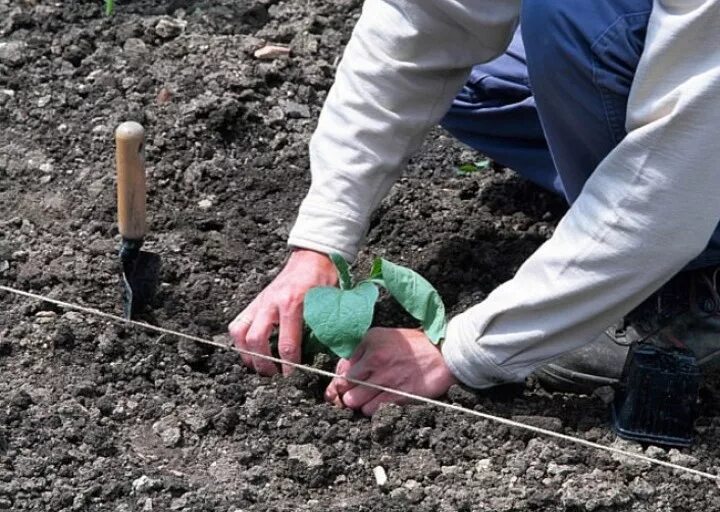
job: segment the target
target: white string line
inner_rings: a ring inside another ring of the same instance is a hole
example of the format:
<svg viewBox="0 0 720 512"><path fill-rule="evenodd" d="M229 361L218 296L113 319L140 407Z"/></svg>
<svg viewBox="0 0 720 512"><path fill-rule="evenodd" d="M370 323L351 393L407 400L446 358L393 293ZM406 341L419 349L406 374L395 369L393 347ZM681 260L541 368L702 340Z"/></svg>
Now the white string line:
<svg viewBox="0 0 720 512"><path fill-rule="evenodd" d="M122 323L168 335L172 335L206 345L232 350L239 353L280 364L288 365L296 369L330 378L341 378L358 385L399 396L430 405L463 413L508 426L521 429L596 449L641 460L653 464L685 472L716 481L720 481L720 476L618 448L597 443L580 438L523 423L456 405L375 384L373 383L346 377L314 367L287 361L274 357L239 348L219 342L202 338L141 322L131 320L92 308L75 304L20 290L0 284L0 289L13 294L46 302L68 309L75 310L111 320L117 323Z"/></svg>

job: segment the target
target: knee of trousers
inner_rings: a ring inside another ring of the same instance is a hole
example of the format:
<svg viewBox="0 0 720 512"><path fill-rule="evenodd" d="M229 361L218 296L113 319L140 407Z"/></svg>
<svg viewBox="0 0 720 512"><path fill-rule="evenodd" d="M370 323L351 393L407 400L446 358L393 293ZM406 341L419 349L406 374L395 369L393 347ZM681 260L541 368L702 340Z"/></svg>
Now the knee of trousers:
<svg viewBox="0 0 720 512"><path fill-rule="evenodd" d="M590 72L591 64L586 56L589 45L582 24L583 11L581 2L562 0L522 0L521 27L529 68L542 69L542 73L535 77L534 80L545 78L550 79L562 79L562 74L571 68L575 72L585 66Z"/></svg>

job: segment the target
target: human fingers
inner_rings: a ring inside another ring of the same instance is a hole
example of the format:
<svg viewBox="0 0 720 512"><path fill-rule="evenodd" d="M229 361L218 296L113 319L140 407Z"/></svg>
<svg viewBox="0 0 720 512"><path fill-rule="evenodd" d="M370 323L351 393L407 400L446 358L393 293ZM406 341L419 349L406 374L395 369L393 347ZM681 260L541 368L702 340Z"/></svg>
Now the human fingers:
<svg viewBox="0 0 720 512"><path fill-rule="evenodd" d="M295 363L299 363L301 358L301 352L303 328L303 321L301 309L297 308L290 311L283 311L279 313L280 319L279 326L278 351L281 359ZM288 365L282 365L283 373L286 377L291 374L294 368Z"/></svg>
<svg viewBox="0 0 720 512"><path fill-rule="evenodd" d="M248 348L252 351L259 354L270 356L269 338L277 322L278 313L276 308L263 311L255 317L246 337ZM252 360L252 365L259 374L269 376L276 374L278 370L274 363L265 359L253 355Z"/></svg>
<svg viewBox="0 0 720 512"><path fill-rule="evenodd" d="M326 389L324 396L326 401L342 408L342 402L339 397L336 390L337 384L341 379L341 377L334 377ZM335 373L338 375L344 375L351 363L346 359L341 359L336 366Z"/></svg>
<svg viewBox="0 0 720 512"><path fill-rule="evenodd" d="M228 331L233 340L236 347L241 350L248 350L246 338L252 324L252 317L248 314L247 309L241 313L229 324ZM241 352L241 358L246 367L252 367L252 358L248 355Z"/></svg>
<svg viewBox="0 0 720 512"><path fill-rule="evenodd" d="M344 372L340 375L356 380L366 380L371 375L365 357L367 351L365 345L361 344L356 350L352 357L347 361L347 365ZM335 389L339 397L357 385L346 378L337 378Z"/></svg>
<svg viewBox="0 0 720 512"><path fill-rule="evenodd" d="M381 393L381 391L377 389L362 385L357 385L349 390L341 396L342 404L351 409L360 409L363 407Z"/></svg>
<svg viewBox="0 0 720 512"><path fill-rule="evenodd" d="M410 400L405 397L386 392L382 392L366 403L361 408L362 413L367 416L373 416L382 403L387 403L404 404L409 402Z"/></svg>

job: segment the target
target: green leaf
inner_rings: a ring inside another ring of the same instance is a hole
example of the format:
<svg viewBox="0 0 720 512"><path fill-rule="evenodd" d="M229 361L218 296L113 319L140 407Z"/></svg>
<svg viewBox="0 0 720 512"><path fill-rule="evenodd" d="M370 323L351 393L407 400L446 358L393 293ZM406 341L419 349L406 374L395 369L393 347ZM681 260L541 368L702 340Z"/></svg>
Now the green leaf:
<svg viewBox="0 0 720 512"><path fill-rule="evenodd" d="M472 174L481 171L489 170L492 166L492 161L487 158L480 160L473 163L465 163L457 167L457 171L461 174Z"/></svg>
<svg viewBox="0 0 720 512"><path fill-rule="evenodd" d="M304 301L304 319L316 338L338 356L344 358L350 358L372 323L374 306L379 294L377 287L369 282L362 282L357 287L347 290L343 290L333 287L316 287L309 290L306 294Z"/></svg>
<svg viewBox="0 0 720 512"><path fill-rule="evenodd" d="M348 290L353 288L353 280L349 268L348 264L344 257L339 254L335 253L331 253L329 256L336 268L339 279L340 288L344 290Z"/></svg>
<svg viewBox="0 0 720 512"><path fill-rule="evenodd" d="M429 282L411 269L395 264L383 259L376 259L372 266L371 280L376 283L382 281L386 289L403 307L407 312L420 321L426 334L435 345L444 337L446 328L445 307L439 294Z"/></svg>
<svg viewBox="0 0 720 512"><path fill-rule="evenodd" d="M111 16L114 14L115 8L115 0L105 0L105 12L106 16Z"/></svg>
<svg viewBox="0 0 720 512"><path fill-rule="evenodd" d="M369 281L374 283L385 288L386 288L385 282L382 276L382 258L376 258L373 262L371 268L370 274Z"/></svg>

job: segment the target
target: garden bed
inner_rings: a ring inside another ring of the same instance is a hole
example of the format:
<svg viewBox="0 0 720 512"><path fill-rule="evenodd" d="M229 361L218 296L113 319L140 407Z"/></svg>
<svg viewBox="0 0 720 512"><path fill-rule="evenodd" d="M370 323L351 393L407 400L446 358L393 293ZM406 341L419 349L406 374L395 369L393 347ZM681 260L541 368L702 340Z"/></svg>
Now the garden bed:
<svg viewBox="0 0 720 512"><path fill-rule="evenodd" d="M116 16L105 18L99 1L34 2L0 0L0 283L120 314L112 131L121 120L137 120L146 126L149 185L149 248L163 255L162 285L150 318L153 323L207 338L224 335L225 326L277 272L286 255L285 239L309 183L307 143L361 4L357 0L218 1L196 0L118 2ZM385 407L372 420L328 406L321 399L326 380L299 373L290 378L261 378L245 370L235 353L207 348L0 292L0 510L184 511L403 510L720 510L720 493L713 482L427 406ZM358 265L364 274L375 255L419 270L441 292L452 315L481 300L548 237L564 210L563 203L498 167L482 173L459 174L456 168L478 158L436 129L376 214ZM455 386L446 401L720 474L716 386L705 387L696 445L682 452L618 441L608 427L606 406L600 396L552 395L530 383L477 394ZM378 305L377 324L414 325L401 309L386 299ZM253 53L266 43L291 46L290 58L258 59ZM382 466L388 481L379 486L372 469Z"/></svg>

